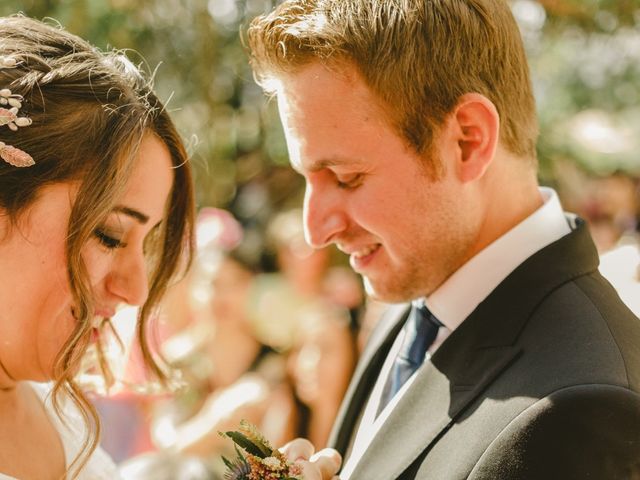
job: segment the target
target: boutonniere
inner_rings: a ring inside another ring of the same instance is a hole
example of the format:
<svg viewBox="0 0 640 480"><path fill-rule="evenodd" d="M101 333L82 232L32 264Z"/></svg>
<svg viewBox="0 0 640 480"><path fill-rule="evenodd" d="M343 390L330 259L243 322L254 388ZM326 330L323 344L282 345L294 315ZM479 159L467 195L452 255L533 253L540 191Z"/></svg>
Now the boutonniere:
<svg viewBox="0 0 640 480"><path fill-rule="evenodd" d="M303 480L302 471L300 466L287 461L283 454L278 450L273 448L268 441L258 430L255 426L245 421L241 421L239 430L235 431L219 432L222 436L230 438L234 443L236 458L231 460L221 457L227 468L224 476L225 480Z"/></svg>

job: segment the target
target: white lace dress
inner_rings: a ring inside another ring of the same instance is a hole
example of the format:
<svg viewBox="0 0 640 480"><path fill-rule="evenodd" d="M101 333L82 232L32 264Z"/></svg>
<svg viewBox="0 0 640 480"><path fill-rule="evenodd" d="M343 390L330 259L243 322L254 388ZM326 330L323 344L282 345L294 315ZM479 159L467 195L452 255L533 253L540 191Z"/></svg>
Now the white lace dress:
<svg viewBox="0 0 640 480"><path fill-rule="evenodd" d="M65 409L65 416L68 425L63 424L54 411L49 393L51 389L51 384L30 383L34 390L42 401L53 424L59 433L64 450L67 465L68 467L80 450L86 429L79 411L71 405ZM99 447L93 454L79 475L78 480L117 480L121 478L115 465L108 455ZM0 473L0 480L20 480L13 477Z"/></svg>

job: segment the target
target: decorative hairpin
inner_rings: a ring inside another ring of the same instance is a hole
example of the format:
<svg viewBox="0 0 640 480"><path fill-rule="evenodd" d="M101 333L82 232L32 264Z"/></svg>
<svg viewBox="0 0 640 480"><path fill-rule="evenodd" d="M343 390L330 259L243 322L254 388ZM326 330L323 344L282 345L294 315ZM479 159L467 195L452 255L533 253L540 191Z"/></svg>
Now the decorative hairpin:
<svg viewBox="0 0 640 480"><path fill-rule="evenodd" d="M32 125L32 120L27 117L19 117L18 115L22 105L23 97L17 94L13 94L9 88L0 89L0 127L7 125L11 131L16 131L21 127L26 127ZM0 157L9 164L16 167L29 167L36 163L29 154L20 149L0 141ZM18 63L14 57L0 56L0 69L5 68L15 68Z"/></svg>

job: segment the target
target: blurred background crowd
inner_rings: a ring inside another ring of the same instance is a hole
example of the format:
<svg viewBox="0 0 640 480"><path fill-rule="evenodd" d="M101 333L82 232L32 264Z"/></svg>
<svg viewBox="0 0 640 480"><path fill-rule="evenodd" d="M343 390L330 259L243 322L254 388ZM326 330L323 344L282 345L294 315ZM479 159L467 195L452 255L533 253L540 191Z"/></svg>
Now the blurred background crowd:
<svg viewBox="0 0 640 480"><path fill-rule="evenodd" d="M286 148L274 101L267 100L253 80L241 38L250 18L273 8L274 0L1 0L0 16L21 12L39 19L49 17L101 48L126 49L130 58L155 74L155 85L190 147L195 168L198 209L198 255L190 275L172 289L156 322L156 347L175 369L177 392L170 393L148 381L135 348L130 348L135 312L124 310L115 321L123 344L114 343L112 362L117 363L118 380L110 395L96 393L95 400L105 421L102 445L121 463L126 478L220 478L220 454L229 454L230 445L217 432L235 428L242 417L257 424L276 445L301 434L322 447L364 341L381 308L366 299L360 283L337 250L311 251L304 242L301 221L303 182L287 165ZM541 133L538 149L541 183L556 188L566 209L587 219L603 257L601 269L636 313L640 312L638 236L640 153L640 0L511 0L513 11L520 25L528 51L538 105ZM97 379L86 375L99 392L105 392Z"/></svg>

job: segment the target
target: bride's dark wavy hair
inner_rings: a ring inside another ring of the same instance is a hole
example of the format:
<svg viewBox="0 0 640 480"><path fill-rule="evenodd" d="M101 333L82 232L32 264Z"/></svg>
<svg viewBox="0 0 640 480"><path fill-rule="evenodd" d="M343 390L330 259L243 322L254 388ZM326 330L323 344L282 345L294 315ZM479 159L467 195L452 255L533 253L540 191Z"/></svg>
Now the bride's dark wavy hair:
<svg viewBox="0 0 640 480"><path fill-rule="evenodd" d="M81 250L113 208L124 191L135 164L140 144L145 135L154 134L168 147L174 168L174 181L161 230L146 246L149 265L149 296L139 313L138 332L145 360L160 380L165 380L164 372L147 345L147 320L172 278L190 265L193 248L194 200L191 169L184 146L167 112L152 90L151 83L121 52L102 52L56 25L50 25L21 16L0 18L0 56L16 58L18 67L0 69L0 86L25 97L19 114L32 118L32 126L13 132L6 128L0 129L0 141L29 153L37 164L28 168L16 168L0 160L0 209L14 227L44 186L61 182L77 182L79 190L69 218L66 249L69 283L77 319L74 330L55 359L52 372L54 406L60 416L62 396L69 395L80 409L88 427L82 450L67 471L75 479L98 444L100 426L96 411L73 379L89 343L94 306L92 291Z"/></svg>

